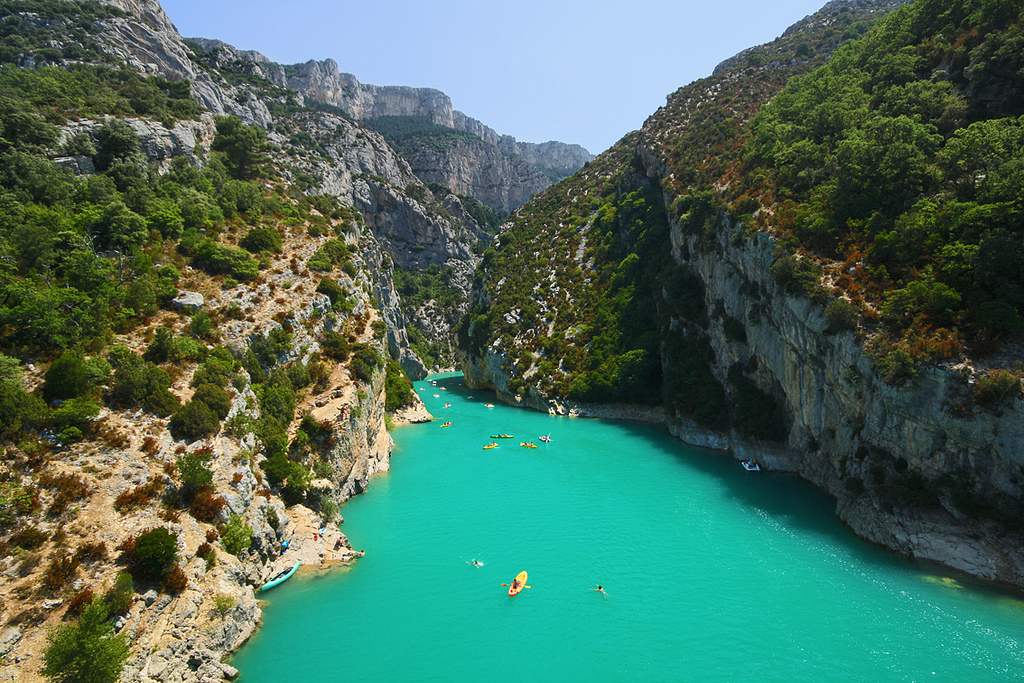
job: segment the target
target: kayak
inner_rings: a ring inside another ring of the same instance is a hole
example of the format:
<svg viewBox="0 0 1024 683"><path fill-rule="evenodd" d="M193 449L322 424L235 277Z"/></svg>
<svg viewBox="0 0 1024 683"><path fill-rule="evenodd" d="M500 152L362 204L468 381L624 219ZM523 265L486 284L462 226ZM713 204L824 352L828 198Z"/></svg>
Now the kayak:
<svg viewBox="0 0 1024 683"><path fill-rule="evenodd" d="M537 448L537 446L531 442L520 442L521 447L533 448Z"/></svg>
<svg viewBox="0 0 1024 683"><path fill-rule="evenodd" d="M491 435L491 438L513 438L513 435L509 434L507 434L501 433L503 434Z"/></svg>
<svg viewBox="0 0 1024 683"><path fill-rule="evenodd" d="M525 586L527 579L527 572L524 570L519 573L509 588L508 595L513 596L517 595Z"/></svg>
<svg viewBox="0 0 1024 683"><path fill-rule="evenodd" d="M260 590L265 591L282 583L292 576L301 564L300 560L296 562L288 568L284 569L261 586Z"/></svg>
<svg viewBox="0 0 1024 683"><path fill-rule="evenodd" d="M491 443L486 445L485 446L484 444L483 449L492 449L497 447L499 445L496 443Z"/></svg>

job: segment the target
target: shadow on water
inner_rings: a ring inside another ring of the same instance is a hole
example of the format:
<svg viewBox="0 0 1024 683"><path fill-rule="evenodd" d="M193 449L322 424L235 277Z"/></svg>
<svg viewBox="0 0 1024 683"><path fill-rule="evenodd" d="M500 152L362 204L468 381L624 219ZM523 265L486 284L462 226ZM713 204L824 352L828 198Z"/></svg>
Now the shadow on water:
<svg viewBox="0 0 1024 683"><path fill-rule="evenodd" d="M749 472L729 453L690 446L672 436L666 428L650 425L622 422L620 427L637 438L645 440L651 447L678 459L696 471L712 477L724 487L727 496L749 508L760 510L789 528L812 533L846 549L861 560L875 564L903 563L906 567L922 569L922 563L895 555L858 537L835 514L836 501L832 496L795 474L769 471Z"/></svg>

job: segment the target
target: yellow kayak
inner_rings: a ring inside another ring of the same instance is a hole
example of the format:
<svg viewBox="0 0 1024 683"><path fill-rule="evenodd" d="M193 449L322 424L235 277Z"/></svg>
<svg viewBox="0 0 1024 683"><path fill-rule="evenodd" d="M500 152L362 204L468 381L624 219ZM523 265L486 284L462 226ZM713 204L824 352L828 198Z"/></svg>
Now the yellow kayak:
<svg viewBox="0 0 1024 683"><path fill-rule="evenodd" d="M513 596L519 593L525 586L527 579L527 572L524 570L519 573L509 588L508 596Z"/></svg>

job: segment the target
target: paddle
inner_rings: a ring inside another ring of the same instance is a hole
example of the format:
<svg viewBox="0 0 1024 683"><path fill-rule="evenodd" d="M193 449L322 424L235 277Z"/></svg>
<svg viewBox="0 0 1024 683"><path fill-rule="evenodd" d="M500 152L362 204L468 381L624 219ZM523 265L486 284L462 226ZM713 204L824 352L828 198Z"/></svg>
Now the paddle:
<svg viewBox="0 0 1024 683"><path fill-rule="evenodd" d="M504 587L508 587L510 585L508 584L504 584L504 583L500 585ZM526 588L531 588L531 586L527 585L523 587Z"/></svg>

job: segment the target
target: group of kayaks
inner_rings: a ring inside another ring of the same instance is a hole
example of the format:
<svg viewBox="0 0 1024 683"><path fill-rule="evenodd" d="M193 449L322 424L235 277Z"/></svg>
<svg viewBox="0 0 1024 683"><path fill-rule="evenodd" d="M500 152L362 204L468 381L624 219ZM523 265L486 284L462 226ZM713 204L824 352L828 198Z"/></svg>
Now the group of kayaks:
<svg viewBox="0 0 1024 683"><path fill-rule="evenodd" d="M509 439L514 438L512 434L501 433L499 434L490 435L490 438L495 439ZM537 448L537 445L530 441L518 443L521 447L532 448ZM484 450L492 449L499 445L497 441L493 441L483 446ZM550 435L537 437L543 442L549 443L551 440Z"/></svg>

